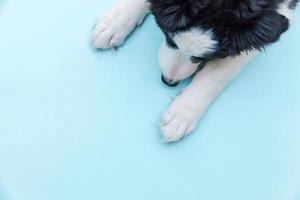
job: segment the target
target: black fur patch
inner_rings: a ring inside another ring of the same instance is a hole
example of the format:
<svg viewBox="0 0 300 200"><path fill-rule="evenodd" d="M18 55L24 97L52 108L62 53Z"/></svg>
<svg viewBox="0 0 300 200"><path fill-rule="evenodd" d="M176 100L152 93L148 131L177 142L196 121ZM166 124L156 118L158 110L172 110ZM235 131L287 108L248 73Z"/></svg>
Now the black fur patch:
<svg viewBox="0 0 300 200"><path fill-rule="evenodd" d="M270 11L261 16L259 20L255 21L255 23L248 23L244 25L241 25L237 27L232 27L228 30L226 30L228 34L221 34L220 48L226 51L227 49L228 56L234 56L239 54L244 51L248 51L256 49L257 50L261 50L267 45L276 42L284 31L288 30L289 22L287 18L279 14L275 11Z"/></svg>
<svg viewBox="0 0 300 200"><path fill-rule="evenodd" d="M151 4L151 9L157 23L165 34L169 47L178 48L170 36L179 32L187 30L191 28L199 28L203 30L211 30L214 34L214 40L218 41L218 47L215 52L210 55L206 55L205 59L222 58L229 56L235 56L244 51L248 51L256 49L261 50L267 45L276 42L284 31L288 30L289 23L288 19L275 11L284 0L196 0L149 0ZM294 8L299 0L292 0L290 7Z"/></svg>

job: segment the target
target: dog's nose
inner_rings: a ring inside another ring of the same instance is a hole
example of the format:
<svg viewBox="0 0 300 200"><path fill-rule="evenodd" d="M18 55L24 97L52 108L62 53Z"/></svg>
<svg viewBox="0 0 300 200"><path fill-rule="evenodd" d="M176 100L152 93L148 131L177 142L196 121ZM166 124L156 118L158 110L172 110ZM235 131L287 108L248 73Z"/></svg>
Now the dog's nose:
<svg viewBox="0 0 300 200"><path fill-rule="evenodd" d="M163 75L161 77L162 82L168 86L173 87L177 86L179 83L179 81L177 81L171 80L167 78Z"/></svg>

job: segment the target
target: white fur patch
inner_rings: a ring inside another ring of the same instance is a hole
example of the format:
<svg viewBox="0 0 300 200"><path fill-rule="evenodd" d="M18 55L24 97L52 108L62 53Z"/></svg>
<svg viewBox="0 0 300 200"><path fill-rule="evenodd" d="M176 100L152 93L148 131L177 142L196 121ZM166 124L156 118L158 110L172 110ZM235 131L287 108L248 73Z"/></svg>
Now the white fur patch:
<svg viewBox="0 0 300 200"><path fill-rule="evenodd" d="M284 16L288 19L292 19L291 18L293 14L294 10L289 8L289 6L292 0L286 0L282 3L281 3L277 10L278 13Z"/></svg>
<svg viewBox="0 0 300 200"><path fill-rule="evenodd" d="M191 29L191 30L179 33L174 36L174 41L179 48L183 53L188 55L191 56L201 57L202 56L213 52L217 45L217 41L213 39L213 34L212 30L203 30L198 28L196 28Z"/></svg>

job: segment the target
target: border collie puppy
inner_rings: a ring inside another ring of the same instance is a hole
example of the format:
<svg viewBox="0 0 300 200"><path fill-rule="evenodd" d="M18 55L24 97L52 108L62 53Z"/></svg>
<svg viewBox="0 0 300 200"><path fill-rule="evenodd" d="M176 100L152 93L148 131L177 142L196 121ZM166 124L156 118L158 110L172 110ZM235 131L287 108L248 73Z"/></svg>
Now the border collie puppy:
<svg viewBox="0 0 300 200"><path fill-rule="evenodd" d="M116 4L98 20L92 35L93 45L101 49L115 48L121 45L129 34L138 26L142 24L144 18L149 12L153 14L158 25L166 37L159 51L159 60L162 72L162 81L169 86L174 86L182 80L194 75L192 81L176 98L162 116L161 130L165 141L170 142L177 141L192 131L209 106L214 100L229 84L255 55L267 45L276 42L288 28L289 22L298 0L118 0Z"/></svg>

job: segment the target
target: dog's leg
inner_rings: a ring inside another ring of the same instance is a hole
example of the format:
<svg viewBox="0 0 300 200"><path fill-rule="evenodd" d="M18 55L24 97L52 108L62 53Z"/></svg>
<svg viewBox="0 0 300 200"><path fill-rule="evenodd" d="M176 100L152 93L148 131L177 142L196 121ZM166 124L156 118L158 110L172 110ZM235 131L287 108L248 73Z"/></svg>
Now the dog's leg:
<svg viewBox="0 0 300 200"><path fill-rule="evenodd" d="M163 135L163 139L167 142L173 142L178 140L192 131L196 126L201 117L214 100L229 84L239 73L253 56L257 53L255 52L251 52L247 54L243 53L235 58L227 58L209 62L205 68L197 73L193 79L190 85L186 87L178 97L172 102L171 106L167 109L163 115L161 129Z"/></svg>
<svg viewBox="0 0 300 200"><path fill-rule="evenodd" d="M146 16L149 11L149 3L145 0L118 0L118 2L108 11L98 19L96 25L92 34L92 39L94 46L101 49L105 49L114 48L120 46L131 32L132 31L143 22L144 17Z"/></svg>

